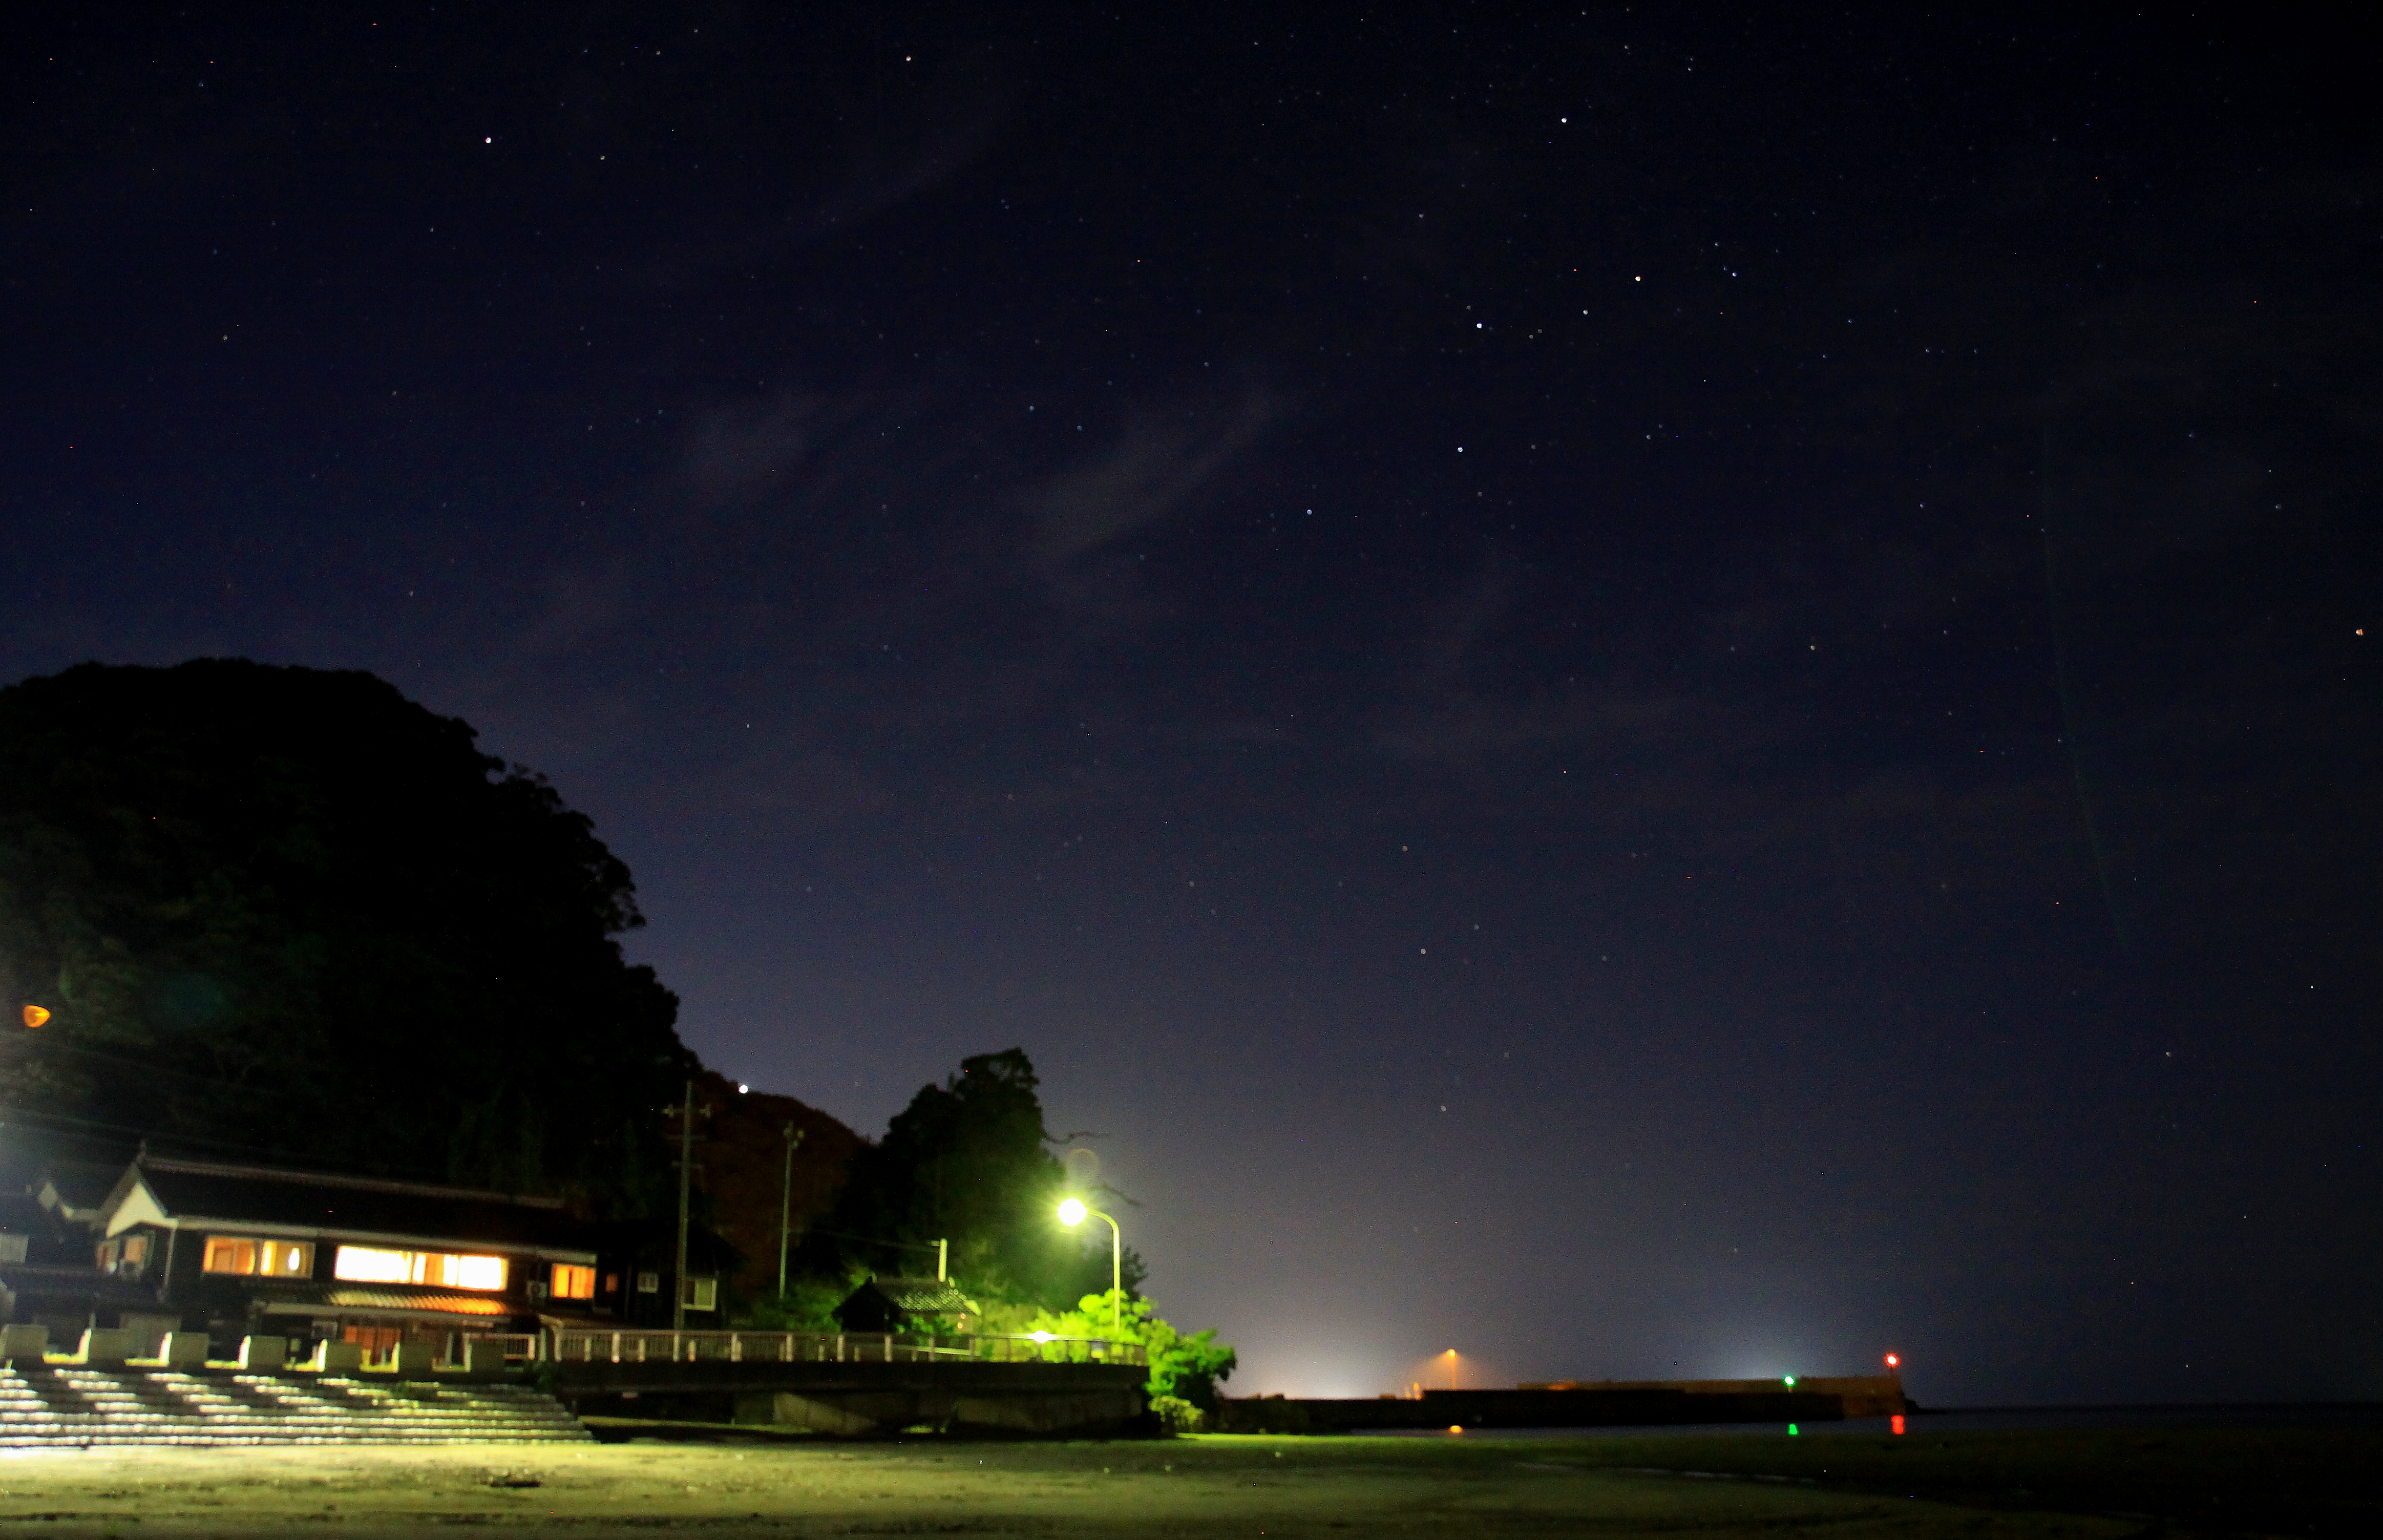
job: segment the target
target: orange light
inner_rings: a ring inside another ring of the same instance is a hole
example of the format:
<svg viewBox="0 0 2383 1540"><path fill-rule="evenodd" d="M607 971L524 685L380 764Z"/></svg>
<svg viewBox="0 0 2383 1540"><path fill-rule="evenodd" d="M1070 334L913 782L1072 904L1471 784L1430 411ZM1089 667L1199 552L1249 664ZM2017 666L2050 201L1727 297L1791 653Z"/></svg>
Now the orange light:
<svg viewBox="0 0 2383 1540"><path fill-rule="evenodd" d="M23 1006L21 1015L24 1025L29 1029L39 1029L51 1018L52 1013L46 1008L38 1004L29 1004Z"/></svg>
<svg viewBox="0 0 2383 1540"><path fill-rule="evenodd" d="M1451 1434L1456 1434L1461 1435L1463 1430L1461 1425L1451 1424L1448 1430Z"/></svg>

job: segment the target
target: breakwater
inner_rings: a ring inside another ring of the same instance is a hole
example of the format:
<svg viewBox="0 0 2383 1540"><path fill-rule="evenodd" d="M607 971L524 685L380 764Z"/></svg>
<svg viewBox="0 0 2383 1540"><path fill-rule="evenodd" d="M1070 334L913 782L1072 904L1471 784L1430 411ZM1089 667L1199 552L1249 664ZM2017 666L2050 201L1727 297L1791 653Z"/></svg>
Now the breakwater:
<svg viewBox="0 0 2383 1540"><path fill-rule="evenodd" d="M1782 1379L1627 1382L1557 1382L1499 1389L1425 1389L1419 1397L1314 1399L1268 1397L1228 1399L1220 1404L1219 1431L1241 1433L1356 1433L1392 1429L1649 1426L1740 1423L1819 1423L1901 1414L1909 1408L1898 1377L1890 1375Z"/></svg>

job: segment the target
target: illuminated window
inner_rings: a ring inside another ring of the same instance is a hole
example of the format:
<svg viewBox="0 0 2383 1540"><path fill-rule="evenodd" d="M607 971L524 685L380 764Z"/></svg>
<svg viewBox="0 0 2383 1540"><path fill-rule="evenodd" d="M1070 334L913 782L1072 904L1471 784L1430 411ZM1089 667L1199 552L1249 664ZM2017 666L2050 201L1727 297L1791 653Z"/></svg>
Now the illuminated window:
<svg viewBox="0 0 2383 1540"><path fill-rule="evenodd" d="M502 1258L495 1256L463 1255L439 1257L441 1275L437 1281L453 1287L481 1290L502 1290L505 1286L505 1263Z"/></svg>
<svg viewBox="0 0 2383 1540"><path fill-rule="evenodd" d="M401 1283L414 1281L411 1275L413 1260L412 1253L341 1245L336 1253L334 1270L336 1278L348 1281Z"/></svg>
<svg viewBox="0 0 2383 1540"><path fill-rule="evenodd" d="M595 1293L596 1270L591 1266L555 1263L552 1267L550 1290L553 1298L564 1300L591 1300Z"/></svg>
<svg viewBox="0 0 2383 1540"><path fill-rule="evenodd" d="M203 1271L206 1273L251 1275L257 1272L259 1245L255 1240L226 1238L210 1238L207 1241L203 1262Z"/></svg>
<svg viewBox="0 0 2383 1540"><path fill-rule="evenodd" d="M338 1278L349 1281L424 1284L478 1290L497 1291L505 1288L505 1263L501 1257L392 1250L341 1245L335 1257L334 1273Z"/></svg>
<svg viewBox="0 0 2383 1540"><path fill-rule="evenodd" d="M146 1235L135 1235L125 1238L122 1243L122 1260L129 1264L137 1266L144 1262L148 1251L149 1238Z"/></svg>
<svg viewBox="0 0 2383 1540"><path fill-rule="evenodd" d="M208 1238L203 1259L203 1271L209 1273L305 1279L313 1275L313 1243L217 1237ZM126 1251L127 1261L138 1261L128 1241Z"/></svg>
<svg viewBox="0 0 2383 1540"><path fill-rule="evenodd" d="M710 1312L716 1309L718 1280L709 1277L689 1277L684 1280L682 1289L683 1302L687 1309Z"/></svg>
<svg viewBox="0 0 2383 1540"><path fill-rule="evenodd" d="M30 1237L23 1234L0 1234L0 1263L21 1263L26 1260Z"/></svg>

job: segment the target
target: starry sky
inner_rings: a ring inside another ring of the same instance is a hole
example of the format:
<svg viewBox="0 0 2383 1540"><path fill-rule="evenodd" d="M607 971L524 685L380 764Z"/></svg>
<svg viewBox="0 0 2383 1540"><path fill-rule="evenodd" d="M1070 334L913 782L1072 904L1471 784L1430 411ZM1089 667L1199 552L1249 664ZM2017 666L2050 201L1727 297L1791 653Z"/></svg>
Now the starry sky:
<svg viewBox="0 0 2383 1540"><path fill-rule="evenodd" d="M0 218L0 677L213 654L374 671L553 780L634 869L649 924L631 944L683 998L682 1034L711 1065L870 1132L964 1054L1021 1045L1041 1067L1052 1127L1098 1150L1163 1313L1241 1346L1234 1392L1376 1394L1455 1346L1467 1381L1863 1372L1893 1349L1925 1404L2383 1395L2378 921L2378 136L2361 44L2318 18L1770 12L1426 6L1292 18L1282 7L463 6L51 12L13 36Z"/></svg>

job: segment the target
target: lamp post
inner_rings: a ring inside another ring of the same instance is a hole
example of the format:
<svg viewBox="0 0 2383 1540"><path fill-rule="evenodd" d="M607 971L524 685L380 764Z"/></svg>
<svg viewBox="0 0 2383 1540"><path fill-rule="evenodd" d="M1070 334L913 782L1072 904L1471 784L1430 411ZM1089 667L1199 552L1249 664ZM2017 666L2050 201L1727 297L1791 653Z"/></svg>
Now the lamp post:
<svg viewBox="0 0 2383 1540"><path fill-rule="evenodd" d="M795 1152L808 1133L789 1122L785 1127L785 1152L784 1173L782 1195L781 1234L778 1264L778 1291L782 1305L786 1290L791 1214L791 1175Z"/></svg>
<svg viewBox="0 0 2383 1540"><path fill-rule="evenodd" d="M692 1078L685 1082L685 1101L682 1119L677 1222L673 1283L674 1296L672 1327L674 1334L684 1331L688 1290L687 1269L688 1265L693 1127L696 1109ZM673 1352L677 1352L674 1337Z"/></svg>
<svg viewBox="0 0 2383 1540"><path fill-rule="evenodd" d="M1118 1341L1122 1341L1121 1233L1114 1218L1099 1211L1092 1209L1079 1199L1070 1197L1058 1205L1057 1215L1062 1225L1072 1229L1079 1226L1089 1216L1098 1218L1107 1223L1112 1231L1112 1290L1113 1333Z"/></svg>

